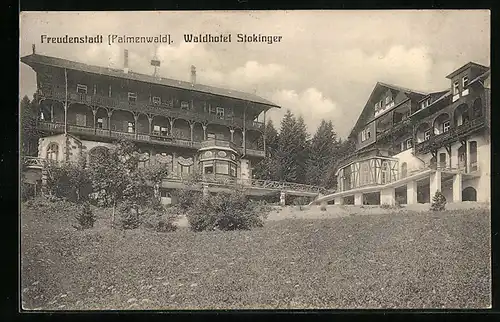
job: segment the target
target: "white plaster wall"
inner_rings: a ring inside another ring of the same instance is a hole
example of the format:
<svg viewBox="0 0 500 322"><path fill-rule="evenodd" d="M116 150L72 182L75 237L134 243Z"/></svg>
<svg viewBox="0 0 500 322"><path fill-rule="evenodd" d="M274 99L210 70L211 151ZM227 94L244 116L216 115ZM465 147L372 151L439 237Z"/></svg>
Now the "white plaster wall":
<svg viewBox="0 0 500 322"><path fill-rule="evenodd" d="M477 187L475 187L477 191L477 197L479 202L491 202L491 179L490 175L491 167L490 161L491 155L491 150L490 146L489 141L484 135L480 135L472 137L467 141L477 141L477 151L478 171L480 176L477 180ZM463 190L467 187L464 183L463 185Z"/></svg>
<svg viewBox="0 0 500 322"><path fill-rule="evenodd" d="M397 154L393 156L399 160L399 174L401 178L401 167L404 162L408 163L407 164L407 168L408 174L413 170L419 169L419 168L423 167L423 164L421 160L413 155L412 153L413 149L408 149L404 151L403 151L398 154ZM425 156L418 156L422 159L427 162L430 160L430 156L429 156L427 161L427 155L423 155Z"/></svg>
<svg viewBox="0 0 500 322"><path fill-rule="evenodd" d="M50 143L54 143L58 144L59 147L58 152L58 160L63 160L64 158L64 154L65 138L64 134L60 134L51 136L44 137L39 139L38 153L38 157L42 158L46 158L47 149Z"/></svg>

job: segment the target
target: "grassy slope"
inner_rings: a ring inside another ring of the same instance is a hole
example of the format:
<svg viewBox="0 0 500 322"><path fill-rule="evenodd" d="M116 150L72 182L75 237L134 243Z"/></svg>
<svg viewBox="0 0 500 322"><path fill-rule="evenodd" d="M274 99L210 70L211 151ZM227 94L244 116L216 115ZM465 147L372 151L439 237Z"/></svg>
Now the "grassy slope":
<svg viewBox="0 0 500 322"><path fill-rule="evenodd" d="M22 298L25 308L62 309L101 309L280 308L390 308L487 307L490 303L490 213L483 210L461 212L392 214L308 220L286 220L267 222L264 228L251 231L193 233L185 229L165 234L150 232L140 229L124 233L108 229L103 219L92 231L74 232L64 214L44 213L25 209L22 214Z"/></svg>

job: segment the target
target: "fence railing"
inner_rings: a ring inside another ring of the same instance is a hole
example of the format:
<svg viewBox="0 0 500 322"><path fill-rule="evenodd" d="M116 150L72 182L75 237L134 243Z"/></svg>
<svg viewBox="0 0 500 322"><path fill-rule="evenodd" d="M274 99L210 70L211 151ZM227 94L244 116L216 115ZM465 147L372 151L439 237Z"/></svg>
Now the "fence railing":
<svg viewBox="0 0 500 322"><path fill-rule="evenodd" d="M290 191L327 194L333 193L336 191L317 186L298 183L279 181L256 179L243 179L232 177L216 175L206 175L195 177L191 175L185 176L174 174L169 174L165 180L169 181L173 181L205 183L211 183L225 185L237 185L245 187L251 187L267 189L278 191ZM44 168L48 163L57 164L62 164L66 162L77 163L73 161L58 161L35 157L24 157L23 160L24 166L29 167Z"/></svg>

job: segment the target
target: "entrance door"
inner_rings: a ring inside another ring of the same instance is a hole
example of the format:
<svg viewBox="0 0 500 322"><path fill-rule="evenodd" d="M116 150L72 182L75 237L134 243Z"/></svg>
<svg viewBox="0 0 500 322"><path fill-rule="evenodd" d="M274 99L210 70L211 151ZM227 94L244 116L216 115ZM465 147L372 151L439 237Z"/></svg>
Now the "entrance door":
<svg viewBox="0 0 500 322"><path fill-rule="evenodd" d="M477 190L472 187L466 187L462 192L462 201L477 201Z"/></svg>
<svg viewBox="0 0 500 322"><path fill-rule="evenodd" d="M441 168L445 168L446 166L446 154L444 153L440 153L439 156L439 167Z"/></svg>

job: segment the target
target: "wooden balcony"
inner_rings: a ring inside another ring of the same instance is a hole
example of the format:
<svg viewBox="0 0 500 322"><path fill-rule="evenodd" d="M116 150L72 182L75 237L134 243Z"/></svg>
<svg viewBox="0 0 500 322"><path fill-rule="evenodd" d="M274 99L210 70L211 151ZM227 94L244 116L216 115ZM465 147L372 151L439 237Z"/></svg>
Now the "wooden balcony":
<svg viewBox="0 0 500 322"><path fill-rule="evenodd" d="M238 152L242 149L238 145L233 142L225 140L209 139L208 140L202 141L201 144L201 148L209 148L220 147L229 148L237 152Z"/></svg>
<svg viewBox="0 0 500 322"><path fill-rule="evenodd" d="M441 147L445 145L456 141L463 137L471 134L485 126L485 117L480 117L472 120L459 126L451 128L449 131L436 135L432 136L427 140L416 144L414 148L416 153L428 153Z"/></svg>
<svg viewBox="0 0 500 322"><path fill-rule="evenodd" d="M245 122L240 118L229 115L222 116L203 112L197 112L185 109L174 108L172 102L163 102L160 104L155 104L147 100L140 100L133 102L128 101L95 94L87 94L70 91L68 94L68 103L79 103L88 105L114 109L127 110L132 112L159 115L170 118L178 118L201 123L208 123L240 128L244 127L248 130L256 130L263 131L265 123L253 120L248 120ZM43 98L52 99L64 102L66 98L66 94L64 90L57 88L56 89L39 91L38 95Z"/></svg>
<svg viewBox="0 0 500 322"><path fill-rule="evenodd" d="M192 141L187 138L182 138L170 136L165 136L141 133L131 133L112 130L75 125L67 125L68 133L92 136L101 138L122 139L127 139L136 142L144 142L168 146L183 147L197 150L204 147L227 147L232 149L239 153L243 153L242 148L233 142L222 140L207 140L202 142L196 141ZM37 130L46 131L53 133L64 133L64 124L60 123L56 123L41 121L37 121ZM253 149L246 149L246 154L255 157L264 157L265 155L264 150Z"/></svg>
<svg viewBox="0 0 500 322"><path fill-rule="evenodd" d="M381 130L376 134L376 138L377 140L381 140L390 137L390 135L395 134L403 130L408 130L411 124L411 120L410 118L406 118L396 123L394 123L388 128ZM411 130L408 131L411 132Z"/></svg>

